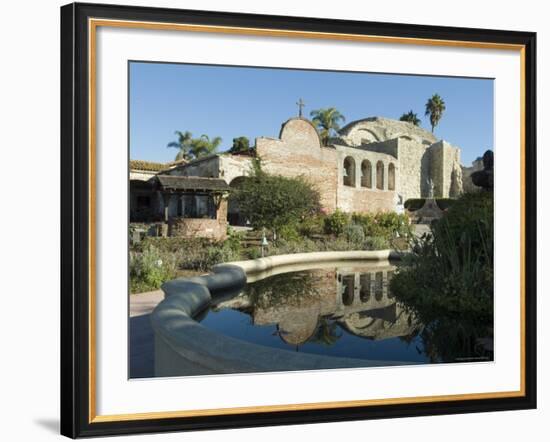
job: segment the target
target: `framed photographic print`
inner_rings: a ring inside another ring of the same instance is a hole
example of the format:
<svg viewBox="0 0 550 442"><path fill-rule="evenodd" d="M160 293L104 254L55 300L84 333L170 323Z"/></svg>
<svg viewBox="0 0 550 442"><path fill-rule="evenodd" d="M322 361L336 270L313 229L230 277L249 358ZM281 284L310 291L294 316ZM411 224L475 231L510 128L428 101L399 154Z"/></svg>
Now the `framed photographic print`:
<svg viewBox="0 0 550 442"><path fill-rule="evenodd" d="M536 245L535 33L74 3L61 7L61 195L62 199L61 262L61 434L72 437L273 425L536 408Z"/></svg>

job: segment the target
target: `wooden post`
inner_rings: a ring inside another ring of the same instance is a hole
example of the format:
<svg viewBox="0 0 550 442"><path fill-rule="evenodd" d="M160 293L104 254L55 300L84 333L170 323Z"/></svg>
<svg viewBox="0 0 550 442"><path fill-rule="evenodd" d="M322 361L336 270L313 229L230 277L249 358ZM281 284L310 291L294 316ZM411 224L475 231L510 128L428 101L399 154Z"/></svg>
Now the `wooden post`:
<svg viewBox="0 0 550 442"><path fill-rule="evenodd" d="M162 229L162 236L167 238L168 234L169 212L169 205L171 197L171 194L167 193L162 193L163 200L164 222Z"/></svg>

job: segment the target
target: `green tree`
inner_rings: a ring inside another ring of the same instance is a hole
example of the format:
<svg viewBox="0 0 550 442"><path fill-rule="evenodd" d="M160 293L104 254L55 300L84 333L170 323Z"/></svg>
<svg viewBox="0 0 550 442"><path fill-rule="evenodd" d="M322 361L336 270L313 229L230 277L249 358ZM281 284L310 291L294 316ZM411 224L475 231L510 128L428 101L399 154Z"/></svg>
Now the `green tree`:
<svg viewBox="0 0 550 442"><path fill-rule="evenodd" d="M311 111L310 115L312 118L312 123L315 125L319 132L323 145L327 145L329 139L332 133L338 131L340 128L339 122L345 122L345 118L338 110L333 107L328 108L324 108Z"/></svg>
<svg viewBox="0 0 550 442"><path fill-rule="evenodd" d="M195 159L201 158L212 154L216 152L218 148L222 141L222 138L218 136L211 140L208 135L203 134L201 137L197 138L191 140L191 153Z"/></svg>
<svg viewBox="0 0 550 442"><path fill-rule="evenodd" d="M416 126L420 126L421 121L418 117L417 114L411 110L407 113L402 114L402 115L399 120L411 123Z"/></svg>
<svg viewBox="0 0 550 442"><path fill-rule="evenodd" d="M175 131L175 133L178 137L177 141L171 141L166 147L175 148L179 150L174 160L182 160L180 159L190 160L197 159L215 153L222 141L221 137L216 137L211 140L208 135L203 134L198 138L193 138L191 132L187 131L183 132L179 131Z"/></svg>
<svg viewBox="0 0 550 442"><path fill-rule="evenodd" d="M438 94L434 94L431 98L429 98L426 104L425 115L429 116L431 127L432 132L434 132L434 129L438 124L442 117L443 113L446 109L445 102Z"/></svg>
<svg viewBox="0 0 550 442"><path fill-rule="evenodd" d="M320 211L319 192L301 177L291 178L268 174L263 171L260 158L255 157L250 176L243 180L230 197L238 205L240 213L250 221L252 226L257 229L266 228L276 231L284 225L296 223L305 217Z"/></svg>
<svg viewBox="0 0 550 442"><path fill-rule="evenodd" d="M191 160L192 158L190 150L190 142L192 138L191 132L187 131L183 132L179 131L175 131L175 133L178 137L177 141L173 141L168 143L167 147L174 148L178 149L178 152L175 158L176 161L184 159L185 160Z"/></svg>
<svg viewBox="0 0 550 442"><path fill-rule="evenodd" d="M250 149L250 143L248 138L243 136L238 137L233 139L233 144L229 151L231 153L235 153L248 152Z"/></svg>

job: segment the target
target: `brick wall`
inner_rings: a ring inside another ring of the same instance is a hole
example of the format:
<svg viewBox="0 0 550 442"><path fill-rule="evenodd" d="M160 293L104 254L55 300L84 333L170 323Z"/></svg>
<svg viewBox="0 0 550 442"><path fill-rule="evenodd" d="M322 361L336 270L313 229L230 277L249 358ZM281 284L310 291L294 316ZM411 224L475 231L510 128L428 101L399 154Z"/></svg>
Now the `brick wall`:
<svg viewBox="0 0 550 442"><path fill-rule="evenodd" d="M218 241L227 239L227 221L223 220L213 219L187 218L176 217L169 220L169 236L188 238L208 238Z"/></svg>
<svg viewBox="0 0 550 442"><path fill-rule="evenodd" d="M310 122L304 119L295 118L288 121L281 130L280 139L266 138L256 138L256 144L257 152L263 161L264 169L267 173L289 177L302 176L316 188L320 194L321 205L329 211L334 211L336 207L336 191L338 179L337 174L337 154L333 148L322 147L316 131Z"/></svg>

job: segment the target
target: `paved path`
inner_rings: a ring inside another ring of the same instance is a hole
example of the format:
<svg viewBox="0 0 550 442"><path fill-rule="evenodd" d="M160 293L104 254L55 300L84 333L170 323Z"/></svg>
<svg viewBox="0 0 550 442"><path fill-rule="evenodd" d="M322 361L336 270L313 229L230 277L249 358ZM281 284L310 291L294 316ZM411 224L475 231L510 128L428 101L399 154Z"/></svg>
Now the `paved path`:
<svg viewBox="0 0 550 442"><path fill-rule="evenodd" d="M130 378L154 377L154 335L150 320L150 314L157 304L164 299L164 294L161 290L157 290L141 294L130 295L130 317L129 321L130 331L130 341L129 345L130 361Z"/></svg>
<svg viewBox="0 0 550 442"><path fill-rule="evenodd" d="M164 293L160 290L153 291L139 294L134 294L130 295L130 317L140 316L146 314L150 314L157 304L164 299Z"/></svg>

